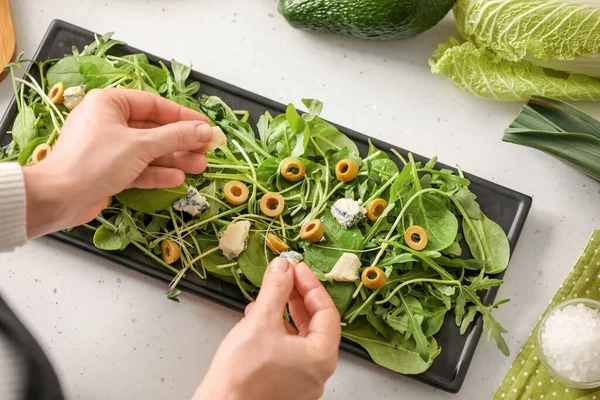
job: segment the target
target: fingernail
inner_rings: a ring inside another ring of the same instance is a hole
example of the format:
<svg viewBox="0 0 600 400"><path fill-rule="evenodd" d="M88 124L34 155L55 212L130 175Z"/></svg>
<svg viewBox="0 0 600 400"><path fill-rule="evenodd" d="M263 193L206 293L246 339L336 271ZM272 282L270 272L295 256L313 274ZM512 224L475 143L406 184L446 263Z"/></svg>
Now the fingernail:
<svg viewBox="0 0 600 400"><path fill-rule="evenodd" d="M285 259L281 258L277 258L272 261L270 268L270 272L281 272L286 273L289 269L289 262Z"/></svg>
<svg viewBox="0 0 600 400"><path fill-rule="evenodd" d="M196 127L196 133L198 142L210 142L212 139L212 129L209 124L204 123L197 126Z"/></svg>

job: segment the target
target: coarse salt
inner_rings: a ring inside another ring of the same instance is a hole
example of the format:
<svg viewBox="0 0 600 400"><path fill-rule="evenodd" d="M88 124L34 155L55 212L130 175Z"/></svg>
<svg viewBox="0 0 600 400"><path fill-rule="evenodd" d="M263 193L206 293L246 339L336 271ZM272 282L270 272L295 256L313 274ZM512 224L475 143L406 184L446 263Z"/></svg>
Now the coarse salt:
<svg viewBox="0 0 600 400"><path fill-rule="evenodd" d="M567 306L554 312L548 316L544 324L541 339L542 350L552 368L561 375L573 381L580 382L592 382L600 380L600 312L583 304Z"/></svg>

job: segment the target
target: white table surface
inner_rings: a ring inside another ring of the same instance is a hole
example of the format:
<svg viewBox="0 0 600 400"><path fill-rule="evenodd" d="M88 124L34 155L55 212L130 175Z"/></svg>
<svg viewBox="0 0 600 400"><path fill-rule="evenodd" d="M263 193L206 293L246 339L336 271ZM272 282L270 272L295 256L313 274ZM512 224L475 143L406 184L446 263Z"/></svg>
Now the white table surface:
<svg viewBox="0 0 600 400"><path fill-rule="evenodd" d="M496 312L497 319L510 330L506 337L512 356L506 359L493 345L482 338L460 395L453 396L344 354L332 379L328 382L325 399L376 398L427 400L455 398L479 400L491 397L544 308L576 261L594 228L599 228L600 185L540 152L501 142L502 132L520 109L520 104L486 101L461 92L450 81L432 75L426 62L437 44L456 32L451 17L414 39L389 43L366 42L349 38L302 32L290 28L276 10L277 0L60 0L11 0L18 46L32 56L51 20L57 17L97 32L116 31L116 37L156 55L192 63L197 70L278 101L299 103L302 97L315 97L325 102L325 118L427 156L437 155L444 163L461 165L466 171L533 196L534 205L498 296L512 300ZM202 299L184 294L179 305L165 299L163 284L102 259L47 239L39 239L10 254L0 255L0 290L41 342L58 371L68 399L188 399L201 380L220 341L241 316ZM13 95L9 80L0 83L0 109L5 109ZM579 104L587 111L600 118L600 109L592 104Z"/></svg>

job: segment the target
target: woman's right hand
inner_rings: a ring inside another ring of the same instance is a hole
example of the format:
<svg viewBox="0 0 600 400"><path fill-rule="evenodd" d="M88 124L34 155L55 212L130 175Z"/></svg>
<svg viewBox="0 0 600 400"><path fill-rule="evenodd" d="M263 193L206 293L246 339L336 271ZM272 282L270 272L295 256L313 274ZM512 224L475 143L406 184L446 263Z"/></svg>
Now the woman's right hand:
<svg viewBox="0 0 600 400"><path fill-rule="evenodd" d="M306 264L292 265L285 259L276 258L270 264L264 276L263 283L256 301L246 308L245 316L232 330L221 344L210 368L193 400L215 400L228 399L261 400L274 399L315 400L323 395L325 382L333 373L337 364L341 333L340 318L337 308L321 283ZM283 319L283 313L287 303L297 330Z"/></svg>

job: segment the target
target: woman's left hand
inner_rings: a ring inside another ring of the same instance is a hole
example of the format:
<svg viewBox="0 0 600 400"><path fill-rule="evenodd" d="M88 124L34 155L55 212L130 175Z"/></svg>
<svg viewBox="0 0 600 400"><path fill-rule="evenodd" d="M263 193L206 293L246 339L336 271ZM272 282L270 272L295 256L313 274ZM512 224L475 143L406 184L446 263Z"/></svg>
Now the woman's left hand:
<svg viewBox="0 0 600 400"><path fill-rule="evenodd" d="M129 188L169 188L181 185L185 179L185 173L202 173L207 165L203 150L213 137L207 116L150 93L124 88L109 88L87 92L84 99L69 115L60 133L59 139L52 151L42 162L23 168L27 199L27 225L28 237L32 238L90 221L105 207L109 197Z"/></svg>

